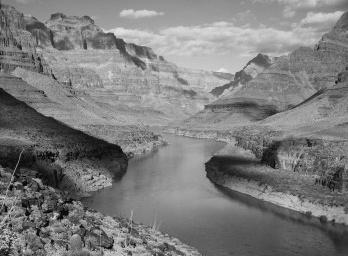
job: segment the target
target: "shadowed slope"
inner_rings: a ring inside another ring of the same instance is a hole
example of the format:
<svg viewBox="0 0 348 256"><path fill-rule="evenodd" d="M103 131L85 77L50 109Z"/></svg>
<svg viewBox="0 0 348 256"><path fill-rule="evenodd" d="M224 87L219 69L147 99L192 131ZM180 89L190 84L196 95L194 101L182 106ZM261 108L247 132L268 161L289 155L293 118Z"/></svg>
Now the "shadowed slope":
<svg viewBox="0 0 348 256"><path fill-rule="evenodd" d="M23 159L22 166L34 166L42 171L50 182L60 187L77 192L85 192L100 189L111 184L111 177L121 175L126 171L127 163L126 157L119 146L108 143L85 134L81 131L75 130L51 118L46 117L36 111L27 105L10 95L2 89L0 89L0 144L1 164L13 167L14 164L22 147L26 148ZM85 176L92 177L91 181Z"/></svg>

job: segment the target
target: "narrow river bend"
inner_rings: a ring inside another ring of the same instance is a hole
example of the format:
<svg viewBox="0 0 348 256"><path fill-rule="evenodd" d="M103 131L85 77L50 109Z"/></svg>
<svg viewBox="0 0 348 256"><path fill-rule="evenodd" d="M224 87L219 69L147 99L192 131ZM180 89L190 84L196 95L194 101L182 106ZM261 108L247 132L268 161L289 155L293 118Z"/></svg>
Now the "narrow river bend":
<svg viewBox="0 0 348 256"><path fill-rule="evenodd" d="M271 205L237 193L225 192L215 186L206 178L204 164L225 144L208 140L202 140L173 136L166 136L169 145L152 154L142 158L131 160L126 174L120 181L116 181L113 187L99 192L88 198L83 202L88 206L111 216L120 215L125 217L130 216L132 209L134 213L134 220L151 226L155 223L159 226L159 230L178 238L182 241L196 247L203 255L216 256L234 255L247 256L261 255L274 256L312 255L321 256L348 255L348 245L341 235L318 226L307 223L304 216Z"/></svg>

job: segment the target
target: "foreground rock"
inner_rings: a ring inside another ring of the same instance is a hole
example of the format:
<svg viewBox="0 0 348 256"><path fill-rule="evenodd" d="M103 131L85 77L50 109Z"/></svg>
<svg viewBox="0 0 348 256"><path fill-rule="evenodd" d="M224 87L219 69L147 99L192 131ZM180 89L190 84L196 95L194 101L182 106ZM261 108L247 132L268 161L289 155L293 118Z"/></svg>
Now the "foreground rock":
<svg viewBox="0 0 348 256"><path fill-rule="evenodd" d="M0 168L0 187L1 195L0 200L1 204L0 221L1 228L0 241L0 255L33 255L37 256L44 255L70 256L75 255L181 255L201 255L196 250L184 244L177 240L148 227L135 223L131 220L120 218L114 218L103 215L90 209L85 208L80 202L72 200L67 194L54 189L43 184L39 177L37 172L26 169L17 170L14 180L6 196L6 188L10 182L12 170Z"/></svg>

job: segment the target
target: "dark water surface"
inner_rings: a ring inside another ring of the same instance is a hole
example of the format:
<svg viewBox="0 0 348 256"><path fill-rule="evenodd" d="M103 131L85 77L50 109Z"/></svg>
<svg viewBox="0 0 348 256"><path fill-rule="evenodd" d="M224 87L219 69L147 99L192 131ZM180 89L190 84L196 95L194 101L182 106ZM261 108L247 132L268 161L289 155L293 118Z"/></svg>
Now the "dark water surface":
<svg viewBox="0 0 348 256"><path fill-rule="evenodd" d="M304 216L237 193L225 192L211 183L205 176L204 163L217 151L223 147L223 143L172 136L166 136L170 145L161 149L157 152L143 158L131 160L126 175L111 188L101 191L84 201L90 207L112 216L119 215L126 217L130 215L133 209L135 221L150 225L156 222L162 232L168 233L195 247L203 254L213 256L236 255L262 255L273 256L308 255L319 256L348 255L348 241L339 233L329 225L325 226L320 225Z"/></svg>

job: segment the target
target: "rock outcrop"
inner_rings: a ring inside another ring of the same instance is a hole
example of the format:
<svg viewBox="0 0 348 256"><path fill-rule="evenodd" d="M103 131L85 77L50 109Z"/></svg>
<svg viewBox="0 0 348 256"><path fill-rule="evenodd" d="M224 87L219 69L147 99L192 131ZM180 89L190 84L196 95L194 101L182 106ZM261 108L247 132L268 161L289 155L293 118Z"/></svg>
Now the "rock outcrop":
<svg viewBox="0 0 348 256"><path fill-rule="evenodd" d="M266 55L262 54L258 54L258 55L247 63L243 68L243 69L235 73L234 78L233 76L233 81L222 86L217 87L212 90L211 93L216 96L220 96L224 94L228 93L241 86L245 85L245 84L253 79L260 73L266 69L273 63L273 59Z"/></svg>
<svg viewBox="0 0 348 256"><path fill-rule="evenodd" d="M29 32L25 30L25 22L24 15L20 13L11 6L0 4L0 70L4 72L10 72L19 67L42 73L49 72L44 62L41 55L38 54L35 49L36 43L34 39Z"/></svg>

